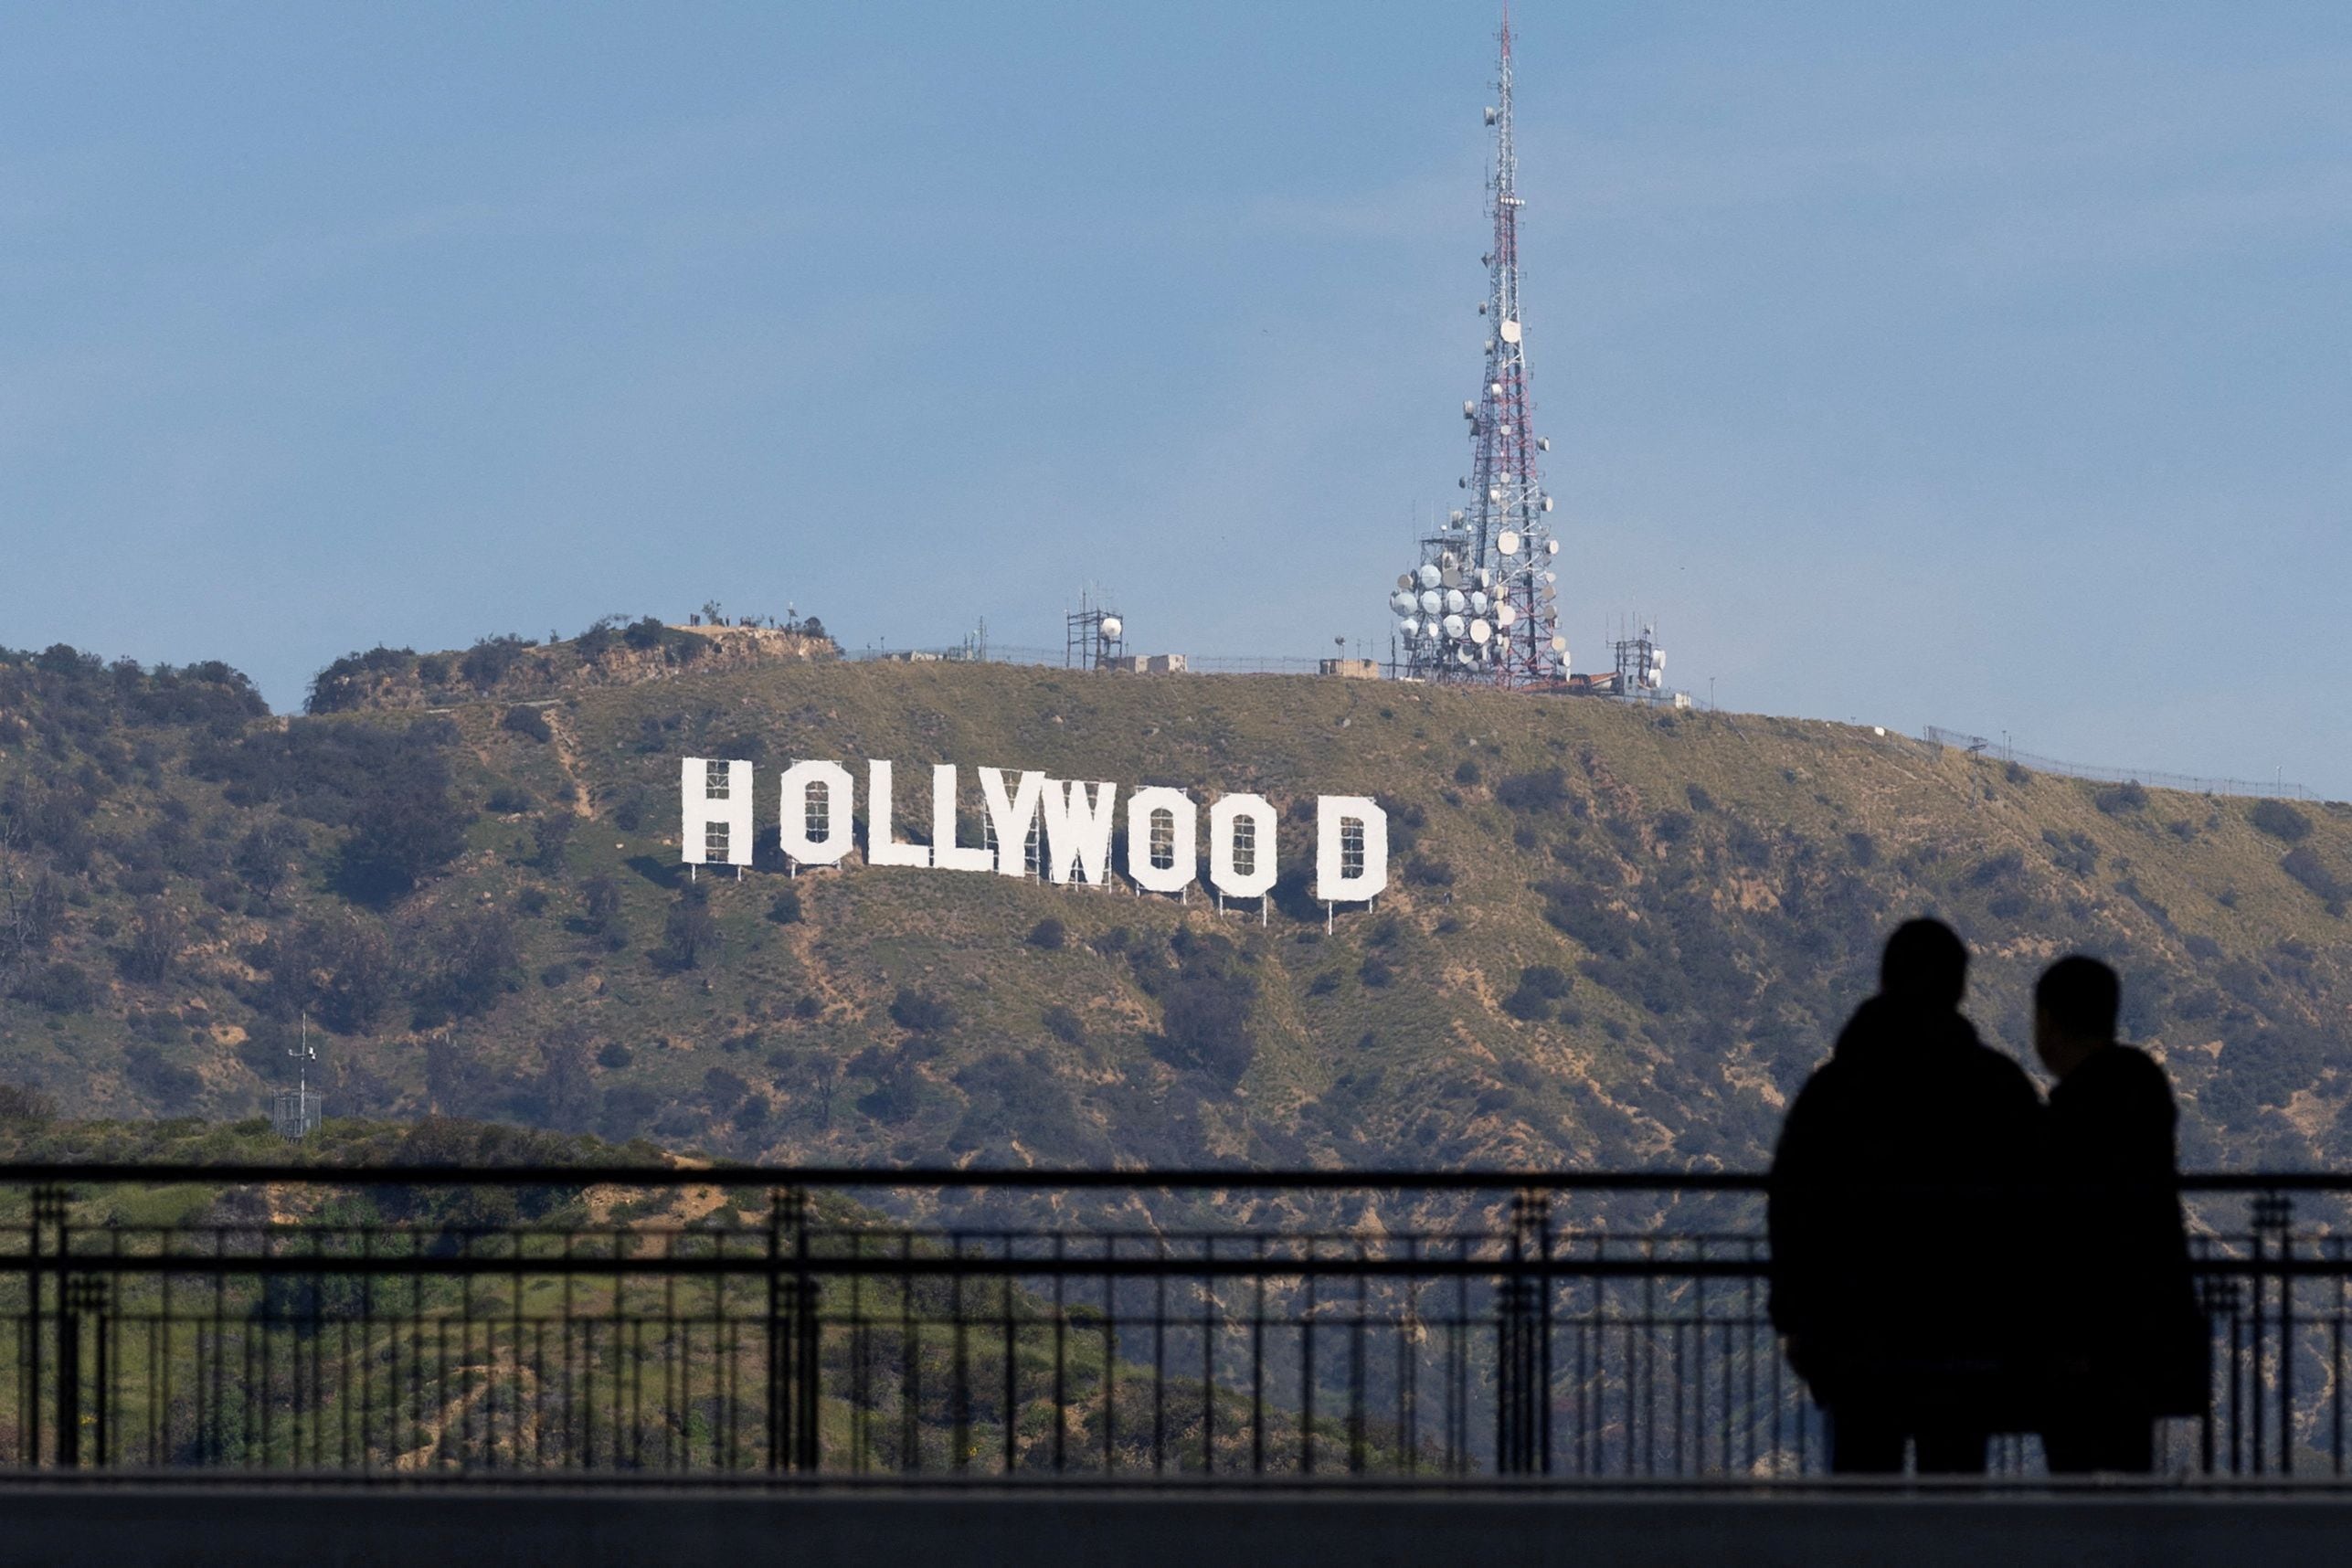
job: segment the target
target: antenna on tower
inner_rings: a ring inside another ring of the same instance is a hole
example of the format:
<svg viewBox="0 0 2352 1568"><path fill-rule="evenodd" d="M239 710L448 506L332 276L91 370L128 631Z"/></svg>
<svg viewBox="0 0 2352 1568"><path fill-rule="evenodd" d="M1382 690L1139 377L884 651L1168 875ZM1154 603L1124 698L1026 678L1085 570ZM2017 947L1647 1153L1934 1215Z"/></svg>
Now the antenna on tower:
<svg viewBox="0 0 2352 1568"><path fill-rule="evenodd" d="M1462 404L1472 446L1470 471L1458 480L1466 502L1421 539L1419 565L1399 578L1390 599L1408 678L1511 686L1558 686L1571 665L1565 639L1557 632L1557 544L1546 521L1554 503L1540 483L1538 458L1551 444L1533 433L1520 280L1511 37L1507 6L1499 33L1496 102L1485 109L1485 122L1495 133L1489 188L1493 239L1481 262L1488 269L1488 295L1477 308L1483 321L1484 366L1478 395Z"/></svg>

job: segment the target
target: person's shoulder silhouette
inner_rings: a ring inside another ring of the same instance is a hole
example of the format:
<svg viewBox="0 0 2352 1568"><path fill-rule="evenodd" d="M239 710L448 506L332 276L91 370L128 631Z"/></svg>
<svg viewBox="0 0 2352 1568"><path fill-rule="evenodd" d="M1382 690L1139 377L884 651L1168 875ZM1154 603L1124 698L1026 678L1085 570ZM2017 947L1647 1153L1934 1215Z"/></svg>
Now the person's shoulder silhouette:
<svg viewBox="0 0 2352 1568"><path fill-rule="evenodd" d="M1900 1427L1926 1409L1966 1409L1961 1426L1995 1421L1993 1384L2018 1363L2021 1329L2012 1305L2021 1277L2035 1267L2028 1194L2040 1170L2043 1112L2039 1096L2018 1063L1983 1044L1958 1008L1965 989L1966 948L1942 922L1913 919L1897 929L1882 954L1880 991L1859 1008L1788 1110L1775 1152L1769 1185L1772 1321L1788 1340L1792 1361L1832 1414L1871 1406L1870 1425Z"/></svg>
<svg viewBox="0 0 2352 1568"><path fill-rule="evenodd" d="M2152 1463L2151 1421L2159 1414L2198 1414L2208 1396L2206 1327L2195 1299L2185 1223L2176 1188L2177 1108L2164 1068L2146 1052L2115 1040L2121 986L2113 969L2090 958L2073 954L2052 964L2036 985L2036 1050L2056 1081L2050 1097L2050 1159L2053 1180L2054 1263L2047 1286L2061 1372L2044 1437L2052 1470L2146 1470Z"/></svg>

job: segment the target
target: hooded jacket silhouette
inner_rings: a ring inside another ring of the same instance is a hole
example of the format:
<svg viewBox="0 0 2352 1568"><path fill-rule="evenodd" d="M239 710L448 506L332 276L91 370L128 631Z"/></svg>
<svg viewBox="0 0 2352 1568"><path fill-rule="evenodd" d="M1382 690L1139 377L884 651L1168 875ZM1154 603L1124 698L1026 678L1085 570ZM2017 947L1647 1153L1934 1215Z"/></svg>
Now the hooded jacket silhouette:
<svg viewBox="0 0 2352 1568"><path fill-rule="evenodd" d="M1787 1112L1771 1173L1768 1223L1772 1253L1770 1318L1788 1341L1791 1362L1825 1407L1869 1408L1899 1422L1955 1422L1997 1430L2028 1427L2029 1302L2044 1259L2035 1201L2042 1174L2043 1107L2031 1081L2013 1059L1981 1044L1972 1025L1949 1005L1881 994L1860 1007Z"/></svg>

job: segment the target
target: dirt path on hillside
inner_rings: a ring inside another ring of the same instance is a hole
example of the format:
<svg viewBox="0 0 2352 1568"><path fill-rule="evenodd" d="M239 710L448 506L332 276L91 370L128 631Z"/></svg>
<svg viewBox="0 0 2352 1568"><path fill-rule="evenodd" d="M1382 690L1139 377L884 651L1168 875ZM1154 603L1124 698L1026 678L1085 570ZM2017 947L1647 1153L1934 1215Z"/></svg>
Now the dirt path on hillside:
<svg viewBox="0 0 2352 1568"><path fill-rule="evenodd" d="M577 738L570 730L566 716L556 707L547 707L541 710L549 726L554 751L564 778L573 786L572 811L582 819L594 817L594 810L590 791L582 770Z"/></svg>

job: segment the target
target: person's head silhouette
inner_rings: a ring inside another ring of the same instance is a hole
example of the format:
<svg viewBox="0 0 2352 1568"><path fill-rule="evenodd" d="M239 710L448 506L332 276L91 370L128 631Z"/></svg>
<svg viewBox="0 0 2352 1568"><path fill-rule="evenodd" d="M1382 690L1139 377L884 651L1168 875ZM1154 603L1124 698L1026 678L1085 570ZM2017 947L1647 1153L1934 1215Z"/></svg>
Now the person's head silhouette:
<svg viewBox="0 0 2352 1568"><path fill-rule="evenodd" d="M1881 967L1881 992L1889 999L1910 1005L1943 1009L1956 1009L1965 993L1967 954L1964 944L1949 927L1933 918L1914 918L1900 926L1886 943Z"/></svg>
<svg viewBox="0 0 2352 1568"><path fill-rule="evenodd" d="M2037 1054L2056 1078L2063 1079L2092 1054L2115 1039L2121 989L2116 972L2106 964L2078 953L2061 958L2045 971L2035 987L2034 1036Z"/></svg>

